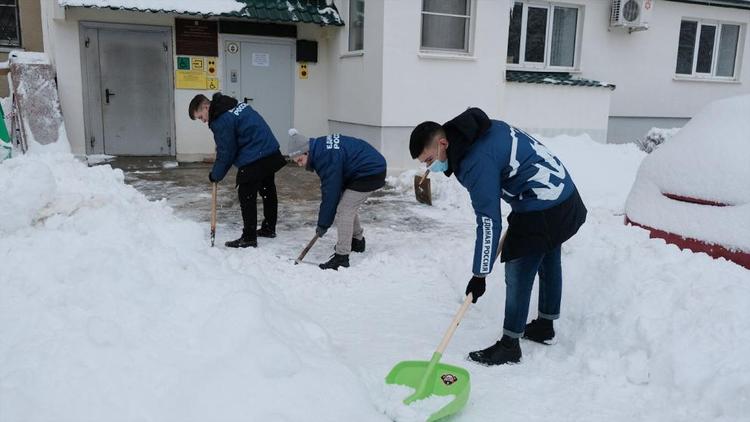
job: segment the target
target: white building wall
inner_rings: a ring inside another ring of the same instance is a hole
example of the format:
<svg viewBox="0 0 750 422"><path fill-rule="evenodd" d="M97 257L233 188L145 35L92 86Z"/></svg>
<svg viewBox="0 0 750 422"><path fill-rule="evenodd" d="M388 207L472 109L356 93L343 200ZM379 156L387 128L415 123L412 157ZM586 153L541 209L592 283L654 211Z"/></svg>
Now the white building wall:
<svg viewBox="0 0 750 422"><path fill-rule="evenodd" d="M597 142L606 142L611 90L607 88L595 87L573 87L520 83L508 83L505 90L503 118L513 125L533 134L548 136L554 136L563 134L572 135L588 134Z"/></svg>
<svg viewBox="0 0 750 422"><path fill-rule="evenodd" d="M47 51L56 68L58 79L58 88L67 131L73 153L86 154L81 57L79 33L79 21L89 21L164 26L172 28L173 46L174 42L174 19L181 16L159 13L145 13L86 8L60 8L55 0L42 0L43 25L45 39L51 40ZM299 79L295 67L294 125L305 133L327 133L328 102L328 73L327 64L329 31L338 31L307 24L298 24L298 38L319 41L319 64L308 63L308 80ZM176 89L174 97L175 135L177 158L181 161L192 161L212 157L215 149L211 132L205 124L190 119L187 113L188 104L195 95L201 93L210 98L214 91ZM220 56L218 71L221 87L223 83L223 63ZM164 118L170 118L166 112Z"/></svg>
<svg viewBox="0 0 750 422"><path fill-rule="evenodd" d="M374 145L387 157L390 173L417 166L408 154L408 140L411 129L423 120L446 121L470 106L479 106L493 117L499 117L500 101L504 84L503 76L509 9L508 0L473 0L472 52L468 55L446 54L428 54L420 51L421 33L421 0L368 0L365 4L365 34L363 54L347 54L348 27L331 36L330 61L330 131L337 131L366 139ZM343 0L336 5L347 22L349 0Z"/></svg>
<svg viewBox="0 0 750 422"><path fill-rule="evenodd" d="M750 22L750 10L720 7L713 7L660 0L655 0L648 30L630 34L624 29L609 29L609 1L595 0L566 0L567 3L585 4L585 18L582 41L581 77L613 83L618 87L612 94L610 115L614 117L637 118L666 118L665 123L670 125L691 117L705 105L714 100L750 92L750 43L747 36L748 26ZM682 18L697 18L739 23L744 24L745 37L740 55L739 80L734 82L699 81L679 79L675 77L679 31Z"/></svg>
<svg viewBox="0 0 750 422"><path fill-rule="evenodd" d="M367 0L365 4L364 46L362 52L354 54L348 52L348 26L339 29L327 28L329 48L327 54L328 66L329 102L328 116L331 131L346 125L380 126L382 121L383 75L383 49L384 5L383 0ZM345 23L349 21L349 0L335 2Z"/></svg>

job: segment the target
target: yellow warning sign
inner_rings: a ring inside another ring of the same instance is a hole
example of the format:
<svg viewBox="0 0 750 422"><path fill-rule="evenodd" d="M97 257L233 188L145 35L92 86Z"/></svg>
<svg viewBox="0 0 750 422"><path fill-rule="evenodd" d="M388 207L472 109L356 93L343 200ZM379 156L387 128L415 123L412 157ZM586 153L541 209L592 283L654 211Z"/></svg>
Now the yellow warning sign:
<svg viewBox="0 0 750 422"><path fill-rule="evenodd" d="M207 79L204 71L186 70L176 70L175 87L179 89L192 89L203 90L207 89Z"/></svg>
<svg viewBox="0 0 750 422"><path fill-rule="evenodd" d="M308 73L307 64L305 63L300 63L299 66L298 71L299 79L308 79Z"/></svg>
<svg viewBox="0 0 750 422"><path fill-rule="evenodd" d="M219 84L217 62L217 57L185 56L177 56L177 68L175 71L175 89L208 90L219 90Z"/></svg>

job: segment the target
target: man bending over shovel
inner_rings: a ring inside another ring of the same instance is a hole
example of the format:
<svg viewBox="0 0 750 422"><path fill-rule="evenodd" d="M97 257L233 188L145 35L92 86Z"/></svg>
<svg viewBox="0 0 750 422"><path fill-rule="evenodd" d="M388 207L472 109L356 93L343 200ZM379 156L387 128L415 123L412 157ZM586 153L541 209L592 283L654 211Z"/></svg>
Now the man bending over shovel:
<svg viewBox="0 0 750 422"><path fill-rule="evenodd" d="M502 338L489 348L468 354L471 360L488 366L519 362L522 354L519 342L520 337L545 344L555 337L552 321L559 318L562 286L561 245L576 233L585 220L586 209L569 174L560 161L536 139L502 121L492 120L479 108L471 108L443 125L428 121L420 124L412 131L409 148L412 157L428 165L433 172L443 171L447 176L455 174L459 182L469 191L477 222L473 274L466 288L466 294L472 293L474 302L485 293L485 278L492 270L497 254L501 224L500 197L511 205L512 211L508 217L509 226L502 247L501 262L505 262L506 299ZM538 318L526 324L532 287L537 273L539 277L539 301Z"/></svg>
<svg viewBox="0 0 750 422"><path fill-rule="evenodd" d="M349 267L349 255L351 251L358 252L365 252L365 240L358 216L358 208L372 193L385 185L386 169L386 160L377 150L364 140L337 134L316 138L305 138L294 129L290 129L289 133L291 137L290 156L298 165L316 173L321 179L322 202L320 207L316 233L319 237L323 236L333 223L335 217L338 239L334 253L329 261L318 265L322 269L331 269L336 270L340 267Z"/></svg>
<svg viewBox="0 0 750 422"><path fill-rule="evenodd" d="M244 227L241 235L238 239L224 243L228 247L236 248L257 247L257 236L272 238L276 236L275 230L277 222L278 202L274 174L287 164L279 149L279 144L268 125L261 115L246 103L240 103L235 99L217 92L213 96L211 102L202 94L197 94L189 104L189 117L208 124L213 133L216 146L216 160L209 175L210 182L219 182L224 178L233 164L238 168L236 182ZM262 197L264 218L260 229L257 228L257 195L259 191Z"/></svg>

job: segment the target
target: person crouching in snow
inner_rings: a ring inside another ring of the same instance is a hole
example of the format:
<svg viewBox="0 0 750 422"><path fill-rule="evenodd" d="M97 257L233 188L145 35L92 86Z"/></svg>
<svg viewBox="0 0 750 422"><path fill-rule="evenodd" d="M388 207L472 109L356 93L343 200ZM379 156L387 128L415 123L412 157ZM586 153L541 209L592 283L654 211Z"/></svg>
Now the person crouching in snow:
<svg viewBox="0 0 750 422"><path fill-rule="evenodd" d="M189 105L189 115L192 120L198 119L207 124L213 133L216 146L216 159L209 176L210 182L220 182L226 175L232 165L238 168L236 182L244 226L240 238L224 243L228 247L236 248L257 247L257 236L274 238L277 221L278 203L275 181L275 173L285 165L286 161L280 151L279 145L270 128L261 115L246 103L239 104L236 99L216 92L210 101L202 94L196 95ZM262 197L264 218L260 229L257 229L257 206L256 202L258 191Z"/></svg>
<svg viewBox="0 0 750 422"><path fill-rule="evenodd" d="M559 317L562 285L561 245L576 233L585 220L587 211L568 172L560 161L544 146L534 138L502 121L492 120L479 108L470 108L444 125L429 121L419 124L412 132L409 145L411 156L428 165L433 172L443 172L448 176L455 174L457 179L469 192L477 223L472 276L466 288L466 294L472 293L474 302L485 293L485 277L491 272L496 258L501 228L501 198L510 204L512 211L508 217L509 226L502 247L501 262L505 263L506 298L502 338L489 348L469 353L469 359L485 365L495 365L519 362L521 358L520 337L546 344L555 336L553 321ZM534 278L539 274L538 318L526 325Z"/></svg>
<svg viewBox="0 0 750 422"><path fill-rule="evenodd" d="M332 269L336 270L340 267L349 267L349 255L351 251L358 252L365 252L365 240L358 216L358 208L372 193L385 185L386 169L386 160L377 150L364 140L337 134L309 139L301 135L294 129L289 129L289 135L291 136L290 157L298 165L316 173L320 177L322 198L316 230L316 234L322 237L333 223L335 217L338 239L334 253L329 261L318 265L322 269Z"/></svg>

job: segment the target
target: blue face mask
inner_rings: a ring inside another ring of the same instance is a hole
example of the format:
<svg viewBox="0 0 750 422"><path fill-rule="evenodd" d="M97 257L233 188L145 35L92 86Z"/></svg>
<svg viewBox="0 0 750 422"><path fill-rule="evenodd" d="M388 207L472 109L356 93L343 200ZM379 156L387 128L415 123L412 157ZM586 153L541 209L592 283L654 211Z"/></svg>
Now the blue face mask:
<svg viewBox="0 0 750 422"><path fill-rule="evenodd" d="M447 160L439 161L441 160L437 160L433 162L429 168L431 172L436 173L440 172L444 172L448 170L448 162Z"/></svg>
<svg viewBox="0 0 750 422"><path fill-rule="evenodd" d="M430 164L429 170L434 173L443 172L448 171L448 160L438 160L440 148L439 142L437 146L437 151L435 159L431 165Z"/></svg>

